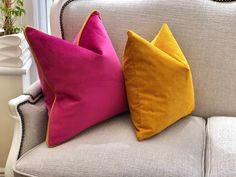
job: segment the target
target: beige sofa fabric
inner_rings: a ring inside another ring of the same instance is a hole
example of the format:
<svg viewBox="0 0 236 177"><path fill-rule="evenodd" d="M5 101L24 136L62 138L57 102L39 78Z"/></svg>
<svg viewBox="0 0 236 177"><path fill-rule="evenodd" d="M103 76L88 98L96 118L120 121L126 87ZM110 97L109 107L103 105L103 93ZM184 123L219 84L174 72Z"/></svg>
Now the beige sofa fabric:
<svg viewBox="0 0 236 177"><path fill-rule="evenodd" d="M129 114L125 114L112 119L94 127L84 132L68 142L54 148L48 148L44 142L25 154L18 160L15 169L15 174L25 174L44 177L103 177L159 177L201 177L203 173L204 163L203 163L205 135L205 120L201 118L190 116L181 120L177 123L160 134L146 141L138 142L136 139Z"/></svg>
<svg viewBox="0 0 236 177"><path fill-rule="evenodd" d="M25 102L25 104L20 105L18 109L22 112L21 114L23 125L23 140L21 145L20 156L35 146L44 141L45 141L47 124L47 112L44 104L44 100L40 97L39 96L38 100L34 100L34 102Z"/></svg>
<svg viewBox="0 0 236 177"><path fill-rule="evenodd" d="M207 128L207 145L206 154L207 152L206 161L206 177L236 177L236 117L213 117L208 119Z"/></svg>
<svg viewBox="0 0 236 177"><path fill-rule="evenodd" d="M20 150L19 155L20 156L35 146L39 144L45 140L47 124L48 117L46 108L41 90L39 81L38 81L31 85L31 86L25 94L30 96L29 100L27 100L23 102L17 106L17 110L21 118L22 124L22 141Z"/></svg>
<svg viewBox="0 0 236 177"><path fill-rule="evenodd" d="M81 27L88 13L92 10L96 9L100 11L105 26L111 38L115 48L121 59L127 38L126 34L128 29L132 29L146 39L150 40L154 37L161 27L162 23L166 22L170 27L188 60L192 70L196 97L196 107L194 115L207 118L214 115L236 116L236 94L235 90L236 86L236 77L231 77L236 75L236 22L236 3L220 3L210 0L194 0L190 1L182 0L150 0L146 1L140 0L88 0L84 1L73 1L66 6L62 14L63 29L66 40L72 40Z"/></svg>

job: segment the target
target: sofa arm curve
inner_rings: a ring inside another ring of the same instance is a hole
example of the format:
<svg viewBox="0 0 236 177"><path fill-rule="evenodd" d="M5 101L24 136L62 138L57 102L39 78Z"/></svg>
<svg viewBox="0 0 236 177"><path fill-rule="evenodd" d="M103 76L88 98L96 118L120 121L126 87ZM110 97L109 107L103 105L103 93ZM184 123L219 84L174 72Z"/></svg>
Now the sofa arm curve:
<svg viewBox="0 0 236 177"><path fill-rule="evenodd" d="M8 157L5 169L5 177L14 177L13 170L17 160L26 152L42 142L45 141L47 124L48 119L46 106L45 106L42 92L40 87L39 80L37 82L31 85L28 91L24 94L20 96L9 101L10 116L14 119L14 129L13 138L10 151Z"/></svg>

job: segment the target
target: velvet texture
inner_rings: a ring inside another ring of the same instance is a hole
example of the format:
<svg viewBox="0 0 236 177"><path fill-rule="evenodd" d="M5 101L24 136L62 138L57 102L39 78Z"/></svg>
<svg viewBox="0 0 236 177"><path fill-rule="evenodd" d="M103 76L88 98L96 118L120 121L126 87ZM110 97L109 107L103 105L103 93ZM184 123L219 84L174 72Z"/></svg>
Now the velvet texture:
<svg viewBox="0 0 236 177"><path fill-rule="evenodd" d="M138 140L143 140L161 132L166 128L174 123L178 120L192 112L194 108L194 92L190 68L186 59L170 30L166 24L164 24L159 33L153 40L152 42L149 42L130 30L128 33L128 40L127 42L123 60L124 73L126 86L128 101L130 109L132 120L136 129L136 133Z"/></svg>
<svg viewBox="0 0 236 177"><path fill-rule="evenodd" d="M127 111L127 104L123 77L121 65L114 49L107 33L103 25L98 12L94 11L89 15L80 32L77 40L78 44L74 44L52 36L50 36L30 27L25 28L25 35L31 47L38 69L43 92L45 95L45 99L48 110L49 116L47 135L46 142L50 148L68 140L82 131L89 127L112 117L120 113Z"/></svg>

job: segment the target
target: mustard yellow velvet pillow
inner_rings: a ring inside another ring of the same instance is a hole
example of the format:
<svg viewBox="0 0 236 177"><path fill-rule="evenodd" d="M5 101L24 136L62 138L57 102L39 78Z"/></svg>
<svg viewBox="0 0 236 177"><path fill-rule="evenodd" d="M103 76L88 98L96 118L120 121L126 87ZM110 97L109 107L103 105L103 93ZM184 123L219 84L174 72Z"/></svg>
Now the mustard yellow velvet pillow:
<svg viewBox="0 0 236 177"><path fill-rule="evenodd" d="M159 32L152 42L147 41L132 31L128 31L128 39L124 54L123 65L128 101L132 120L136 129L136 135L139 140L143 140L161 132L166 128L185 116L191 113L194 109L194 91L191 72L189 65L179 46L167 25L168 24L164 24Z"/></svg>

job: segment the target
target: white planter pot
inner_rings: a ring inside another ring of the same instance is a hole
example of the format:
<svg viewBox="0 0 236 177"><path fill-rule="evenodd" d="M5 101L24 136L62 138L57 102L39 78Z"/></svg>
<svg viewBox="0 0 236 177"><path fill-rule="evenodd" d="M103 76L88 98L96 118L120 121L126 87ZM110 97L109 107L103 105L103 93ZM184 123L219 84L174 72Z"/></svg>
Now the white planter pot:
<svg viewBox="0 0 236 177"><path fill-rule="evenodd" d="M26 41L23 33L17 33L19 34L14 34L10 35L0 36L0 67L17 67L19 68L23 66L27 61L31 59L31 55L27 41Z"/></svg>

